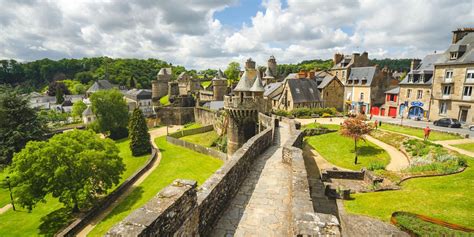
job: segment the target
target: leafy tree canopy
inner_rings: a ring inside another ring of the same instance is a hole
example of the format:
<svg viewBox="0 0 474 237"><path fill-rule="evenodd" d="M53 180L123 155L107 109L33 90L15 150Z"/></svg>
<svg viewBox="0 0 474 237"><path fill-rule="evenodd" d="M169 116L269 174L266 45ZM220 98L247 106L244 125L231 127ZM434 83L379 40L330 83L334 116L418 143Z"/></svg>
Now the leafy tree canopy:
<svg viewBox="0 0 474 237"><path fill-rule="evenodd" d="M10 87L4 87L0 86L0 164L6 164L10 163L14 152L18 152L25 146L28 141L42 139L47 131L44 121L38 118L35 110L29 107L29 101L27 97L20 95L17 89L14 89Z"/></svg>
<svg viewBox="0 0 474 237"><path fill-rule="evenodd" d="M122 138L127 136L128 114L128 107L122 95L118 90L114 89L112 90L107 90L99 91L94 93L90 96L90 100L92 104L92 111L98 119L95 121L98 132L102 132L108 134L111 138L115 139Z"/></svg>
<svg viewBox="0 0 474 237"><path fill-rule="evenodd" d="M225 74L228 80L235 81L239 80L240 68L240 64L237 62L230 62L228 66L224 73L226 73Z"/></svg>
<svg viewBox="0 0 474 237"><path fill-rule="evenodd" d="M369 134L372 130L372 126L366 123L365 120L364 115L360 115L355 118L349 118L344 121L341 127L340 133L344 136L349 137L353 139L354 141L355 163L356 165L357 163L357 157L358 153L357 146L357 141L361 139L364 140L364 135L365 135Z"/></svg>
<svg viewBox="0 0 474 237"><path fill-rule="evenodd" d="M11 178L17 203L30 210L39 202L44 200L46 195L50 194L62 203L76 211L91 204L98 196L106 194L110 188L119 183L120 176L125 170L122 158L118 155L119 151L111 139L102 139L96 134L90 130L84 131L74 130L74 131L56 135L47 141L30 141L25 148L14 156L11 168Z"/></svg>
<svg viewBox="0 0 474 237"><path fill-rule="evenodd" d="M77 117L81 117L83 112L87 109L87 106L81 99L73 104L72 111L72 116Z"/></svg>

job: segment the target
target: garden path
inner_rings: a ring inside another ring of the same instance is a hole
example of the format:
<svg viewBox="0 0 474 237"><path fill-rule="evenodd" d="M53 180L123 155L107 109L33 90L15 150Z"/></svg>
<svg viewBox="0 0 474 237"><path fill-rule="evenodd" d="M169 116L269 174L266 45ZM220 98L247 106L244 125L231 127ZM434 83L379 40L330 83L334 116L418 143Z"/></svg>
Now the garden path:
<svg viewBox="0 0 474 237"><path fill-rule="evenodd" d="M10 204L8 204L6 205L1 208L0 209L0 214L2 214L9 210L11 207L12 209L12 205Z"/></svg>
<svg viewBox="0 0 474 237"><path fill-rule="evenodd" d="M138 186L157 168L160 162L161 158L161 154L158 149L158 156L153 165L149 170L144 173L141 177L137 179L133 185L129 188L114 202L106 209L97 216L86 226L76 235L79 237L85 237L89 232L93 230L96 225L98 224L117 206ZM158 137L163 136L167 134L167 127L159 127L161 128L154 129L149 131L150 137L151 142L152 140L152 144L157 150L158 148L154 141ZM172 126L168 128L168 133L172 133L182 128L182 126Z"/></svg>
<svg viewBox="0 0 474 237"><path fill-rule="evenodd" d="M399 171L404 169L408 167L409 165L409 161L407 157L404 154L394 147L383 142L369 135L365 135L366 139L371 142L375 144L385 150L390 156L390 163L386 166L386 170L393 171Z"/></svg>

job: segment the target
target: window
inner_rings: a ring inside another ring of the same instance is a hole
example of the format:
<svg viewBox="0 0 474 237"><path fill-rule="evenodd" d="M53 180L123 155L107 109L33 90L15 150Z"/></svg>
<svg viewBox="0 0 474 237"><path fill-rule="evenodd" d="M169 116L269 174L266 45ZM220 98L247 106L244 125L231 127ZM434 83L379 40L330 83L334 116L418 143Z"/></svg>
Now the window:
<svg viewBox="0 0 474 237"><path fill-rule="evenodd" d="M451 70L446 70L445 77L445 81L449 81L452 80L453 75L453 71Z"/></svg>
<svg viewBox="0 0 474 237"><path fill-rule="evenodd" d="M440 105L440 109L439 114L446 114L447 112L447 102L441 102Z"/></svg>
<svg viewBox="0 0 474 237"><path fill-rule="evenodd" d="M345 71L342 71L342 78L345 78Z"/></svg>
<svg viewBox="0 0 474 237"><path fill-rule="evenodd" d="M450 55L450 59L453 60L457 59L458 53L456 52L451 52Z"/></svg>
<svg viewBox="0 0 474 237"><path fill-rule="evenodd" d="M362 91L360 94L360 100L363 100L364 98L364 93Z"/></svg>
<svg viewBox="0 0 474 237"><path fill-rule="evenodd" d="M417 99L422 99L423 93L423 91L421 90L417 90Z"/></svg>
<svg viewBox="0 0 474 237"><path fill-rule="evenodd" d="M336 71L336 78L338 75L338 71Z"/></svg>
<svg viewBox="0 0 474 237"><path fill-rule="evenodd" d="M466 81L473 81L474 79L474 69L468 69L466 75Z"/></svg>
<svg viewBox="0 0 474 237"><path fill-rule="evenodd" d="M451 93L451 85L446 85L448 86L444 86L443 89L443 95L450 95Z"/></svg>
<svg viewBox="0 0 474 237"><path fill-rule="evenodd" d="M408 89L407 92L407 98L410 98L411 94L411 89Z"/></svg>
<svg viewBox="0 0 474 237"><path fill-rule="evenodd" d="M389 97L389 101L396 102L396 95L392 94L390 94Z"/></svg>
<svg viewBox="0 0 474 237"><path fill-rule="evenodd" d="M413 82L413 74L409 74L408 77L408 81L409 83Z"/></svg>
<svg viewBox="0 0 474 237"><path fill-rule="evenodd" d="M472 86L466 86L465 88L464 86L463 95L464 96L469 96L469 98L472 94Z"/></svg>

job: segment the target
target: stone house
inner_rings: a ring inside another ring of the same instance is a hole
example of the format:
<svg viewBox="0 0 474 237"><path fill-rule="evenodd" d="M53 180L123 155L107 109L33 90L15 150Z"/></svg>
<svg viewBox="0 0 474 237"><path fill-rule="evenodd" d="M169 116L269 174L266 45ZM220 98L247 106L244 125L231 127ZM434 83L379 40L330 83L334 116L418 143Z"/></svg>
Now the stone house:
<svg viewBox="0 0 474 237"><path fill-rule="evenodd" d="M116 87L107 80L96 80L93 85L91 87L90 86L86 92L86 97L90 97L90 95L100 90L109 90L114 88Z"/></svg>
<svg viewBox="0 0 474 237"><path fill-rule="evenodd" d="M30 107L35 108L46 109L50 109L52 105L55 105L56 103L56 97L54 96L50 96L41 94L37 92L33 92L28 95L29 100L30 104L29 102Z"/></svg>
<svg viewBox="0 0 474 237"><path fill-rule="evenodd" d="M357 67L351 68L350 73L346 81L344 90L345 110L354 114L369 114L380 115L380 107L385 103L385 92L397 83L391 76L390 72L387 70L381 70L376 66L371 66L367 67Z"/></svg>
<svg viewBox="0 0 474 237"><path fill-rule="evenodd" d="M343 109L344 99L344 86L340 80L335 76L328 74L323 79L318 85L318 89L320 94L322 104L320 105L323 107L331 107L335 108L340 111L344 110Z"/></svg>
<svg viewBox="0 0 474 237"><path fill-rule="evenodd" d="M283 83L283 89L277 104L277 109L283 110L290 111L297 108L315 108L322 107L322 103L318 86L317 82L313 79L307 78L305 73L300 73L296 74L291 74L287 77Z"/></svg>
<svg viewBox="0 0 474 237"><path fill-rule="evenodd" d="M442 118L452 118L457 119L464 124L474 124L474 98L473 94L474 80L474 28L464 28L453 31L452 43L448 49L443 53L444 61L435 63L434 70L432 93L433 96L430 113L430 120L436 120Z"/></svg>
<svg viewBox="0 0 474 237"><path fill-rule="evenodd" d="M366 67L370 65L369 63L368 54L369 53L365 52L361 55L358 53L354 53L351 55L346 55L338 53L335 54L333 58L333 66L329 71L332 75L336 76L343 84L345 84L351 72L351 68L356 67Z"/></svg>
<svg viewBox="0 0 474 237"><path fill-rule="evenodd" d="M190 93L195 93L202 89L203 89L201 85L199 80L194 78L193 77L188 75L186 72L182 72L177 78L179 90L179 95L184 96L184 95L188 95Z"/></svg>
<svg viewBox="0 0 474 237"><path fill-rule="evenodd" d="M92 110L91 106L89 106L83 111L82 115L82 119L84 124L89 124L95 121L96 118Z"/></svg>
<svg viewBox="0 0 474 237"><path fill-rule="evenodd" d="M275 82L265 85L264 90L265 88L264 95L263 93L264 98L271 102L272 107L274 110L278 109L278 102L283 91L283 87L284 83L282 82Z"/></svg>
<svg viewBox="0 0 474 237"><path fill-rule="evenodd" d="M149 116L154 113L153 112L152 94L151 90L143 89L131 89L124 94L124 97L128 106L129 110L129 112L133 112L134 108L139 108L143 113L145 116Z"/></svg>
<svg viewBox="0 0 474 237"><path fill-rule="evenodd" d="M404 118L429 119L429 113L431 105L431 90L433 78L434 64L443 60L443 54L431 54L426 56L423 60L413 59L410 67L410 71L399 84L400 88L399 98L400 102L397 111L397 116L403 116Z"/></svg>

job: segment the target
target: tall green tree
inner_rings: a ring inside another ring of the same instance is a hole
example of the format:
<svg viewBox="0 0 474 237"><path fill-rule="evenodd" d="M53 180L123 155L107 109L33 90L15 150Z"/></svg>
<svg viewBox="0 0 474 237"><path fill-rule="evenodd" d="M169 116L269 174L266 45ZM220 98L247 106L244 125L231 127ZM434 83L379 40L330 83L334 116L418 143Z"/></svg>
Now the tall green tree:
<svg viewBox="0 0 474 237"><path fill-rule="evenodd" d="M29 107L29 101L27 97L20 95L17 89L9 87L0 86L0 164L8 164L10 163L14 153L20 151L26 144L29 140L38 140L42 139L47 131L44 121L38 118L35 110Z"/></svg>
<svg viewBox="0 0 474 237"><path fill-rule="evenodd" d="M110 188L119 183L120 175L124 172L125 168L122 158L118 155L119 151L111 139L102 139L96 134L90 130L83 131L75 130L71 132L56 135L47 141L30 141L25 148L14 156L11 168L11 178L17 203L30 210L39 202L44 201L46 196L50 194L66 206L77 212L83 207L90 206L98 196L106 194Z"/></svg>
<svg viewBox="0 0 474 237"><path fill-rule="evenodd" d="M148 128L144 117L142 112L139 108L135 108L129 123L129 137L131 141L130 144L130 148L132 152L133 156L138 156L146 154L151 152L150 136L148 132Z"/></svg>
<svg viewBox="0 0 474 237"><path fill-rule="evenodd" d="M92 110L96 117L96 127L98 132L106 133L108 135L113 139L117 139L127 137L128 113L128 107L122 95L118 90L114 89L112 90L105 90L96 92L92 94L90 98L92 105Z"/></svg>
<svg viewBox="0 0 474 237"><path fill-rule="evenodd" d="M56 103L58 104L62 104L64 101L64 94L62 89L58 87L57 89L56 87Z"/></svg>
<svg viewBox="0 0 474 237"><path fill-rule="evenodd" d="M239 79L240 69L240 64L237 62L231 62L226 69L225 72L224 72L228 79L232 81L230 82L234 82L238 80Z"/></svg>
<svg viewBox="0 0 474 237"><path fill-rule="evenodd" d="M79 118L81 117L83 112L87 109L87 106L81 99L73 104L72 111L72 116L75 118Z"/></svg>

